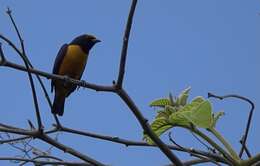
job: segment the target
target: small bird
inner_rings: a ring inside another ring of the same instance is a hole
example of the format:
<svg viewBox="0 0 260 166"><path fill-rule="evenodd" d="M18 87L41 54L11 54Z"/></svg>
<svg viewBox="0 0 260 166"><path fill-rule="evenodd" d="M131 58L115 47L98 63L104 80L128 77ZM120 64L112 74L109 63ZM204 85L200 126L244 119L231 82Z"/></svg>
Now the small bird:
<svg viewBox="0 0 260 166"><path fill-rule="evenodd" d="M55 74L66 76L75 79L80 80L85 68L87 62L90 49L97 43L101 41L96 38L96 37L92 35L85 34L77 37L68 44L64 44L60 49L56 57L52 73ZM54 88L55 90L55 95L52 108L52 113L57 115L62 116L64 112L64 106L66 97L68 97L77 87L77 86L70 83L68 83L58 80L52 80L51 85L51 91L52 93Z"/></svg>

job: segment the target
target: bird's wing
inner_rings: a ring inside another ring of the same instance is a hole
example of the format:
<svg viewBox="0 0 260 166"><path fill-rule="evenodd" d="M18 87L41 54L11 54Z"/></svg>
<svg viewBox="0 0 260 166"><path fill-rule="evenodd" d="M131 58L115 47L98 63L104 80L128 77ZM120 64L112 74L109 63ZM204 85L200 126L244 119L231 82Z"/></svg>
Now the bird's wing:
<svg viewBox="0 0 260 166"><path fill-rule="evenodd" d="M66 53L68 46L68 44L64 44L60 49L56 57L52 73L54 74L58 74L59 69L62 62ZM53 92L54 82L52 79L51 84L51 92Z"/></svg>

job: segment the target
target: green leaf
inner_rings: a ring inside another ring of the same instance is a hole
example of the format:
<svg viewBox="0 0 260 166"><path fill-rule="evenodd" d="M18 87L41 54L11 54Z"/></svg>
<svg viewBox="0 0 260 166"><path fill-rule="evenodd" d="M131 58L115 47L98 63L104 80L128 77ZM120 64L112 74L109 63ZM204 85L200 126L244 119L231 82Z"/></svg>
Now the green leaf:
<svg viewBox="0 0 260 166"><path fill-rule="evenodd" d="M160 110L157 112L156 119L161 118L163 118L168 119L170 115L172 112L167 110Z"/></svg>
<svg viewBox="0 0 260 166"><path fill-rule="evenodd" d="M173 97L171 93L169 93L169 99L171 103L170 105L174 106L178 106L176 104L176 97Z"/></svg>
<svg viewBox="0 0 260 166"><path fill-rule="evenodd" d="M225 114L222 110L221 112L213 113L213 121L211 127L215 127L217 122L221 116L223 116Z"/></svg>
<svg viewBox="0 0 260 166"><path fill-rule="evenodd" d="M164 110L158 110L157 113L156 120L158 118L162 118L160 117L167 119L168 119L171 114L177 111L177 108L169 105L166 105Z"/></svg>
<svg viewBox="0 0 260 166"><path fill-rule="evenodd" d="M172 113L177 111L177 108L173 106L169 105L166 105L165 108L165 110L171 112Z"/></svg>
<svg viewBox="0 0 260 166"><path fill-rule="evenodd" d="M182 111L190 111L194 109L199 106L199 105L205 101L205 99L203 97L199 96L195 98L194 98L191 103L186 105L181 109L179 110Z"/></svg>
<svg viewBox="0 0 260 166"><path fill-rule="evenodd" d="M181 126L188 126L192 123L194 125L198 127L205 128L209 128L211 127L213 122L211 106L210 102L208 100L202 101L205 100L200 97L193 100L193 102L185 106L179 111L175 113L172 113L169 118L169 122L174 126L178 125Z"/></svg>
<svg viewBox="0 0 260 166"><path fill-rule="evenodd" d="M169 122L173 125L171 126L190 126L190 123L192 123L183 116L183 112L177 111L179 112L173 113L171 114L169 118ZM184 111L187 113L191 113L191 111Z"/></svg>
<svg viewBox="0 0 260 166"><path fill-rule="evenodd" d="M194 98L191 103L201 103L205 101L205 100L202 96L198 96Z"/></svg>
<svg viewBox="0 0 260 166"><path fill-rule="evenodd" d="M163 99L158 99L150 103L150 106L153 107L165 107L167 105L171 105L171 101L170 100L166 98L161 98Z"/></svg>
<svg viewBox="0 0 260 166"><path fill-rule="evenodd" d="M176 113L172 113L170 117L169 118L170 123L172 123L172 125L188 126L193 122L187 117L190 117L192 113L192 111L196 109L196 108L200 106L200 104L204 102L205 100L204 98L199 96L199 97L194 98L191 103L186 105L178 111Z"/></svg>
<svg viewBox="0 0 260 166"><path fill-rule="evenodd" d="M207 100L206 100L197 107L193 108L190 112L188 111L182 112L182 115L193 124L198 127L203 128L210 128L213 122L212 114L212 110L210 102Z"/></svg>
<svg viewBox="0 0 260 166"><path fill-rule="evenodd" d="M169 129L173 127L172 126L168 121L167 119L163 118L158 118L151 124L151 128L153 131L158 137ZM144 140L149 144L154 144L150 137L146 134L144 134L143 140Z"/></svg>
<svg viewBox="0 0 260 166"><path fill-rule="evenodd" d="M181 93L178 98L178 105L182 105L183 106L187 104L187 100L189 96L189 92L191 89L191 87L189 87L187 88L181 92Z"/></svg>

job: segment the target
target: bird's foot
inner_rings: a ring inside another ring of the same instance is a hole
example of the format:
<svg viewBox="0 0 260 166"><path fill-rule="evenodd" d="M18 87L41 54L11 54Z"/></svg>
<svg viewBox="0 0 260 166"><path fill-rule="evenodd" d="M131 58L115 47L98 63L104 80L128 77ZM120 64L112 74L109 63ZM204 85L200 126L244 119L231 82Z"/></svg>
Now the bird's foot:
<svg viewBox="0 0 260 166"><path fill-rule="evenodd" d="M63 78L64 82L63 83L64 87L65 87L69 84L70 78L69 76L65 75L64 76L64 80Z"/></svg>
<svg viewBox="0 0 260 166"><path fill-rule="evenodd" d="M86 84L87 84L85 80L82 80L80 81L82 86L77 86L77 90L79 90L83 85L83 89Z"/></svg>

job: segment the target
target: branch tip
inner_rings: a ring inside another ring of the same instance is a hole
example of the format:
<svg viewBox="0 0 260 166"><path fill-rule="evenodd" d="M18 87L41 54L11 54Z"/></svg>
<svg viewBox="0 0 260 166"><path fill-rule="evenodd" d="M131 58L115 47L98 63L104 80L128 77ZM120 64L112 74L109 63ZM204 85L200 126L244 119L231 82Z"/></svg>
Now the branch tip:
<svg viewBox="0 0 260 166"><path fill-rule="evenodd" d="M252 119L253 113L255 107L254 102L247 98L243 96L234 94L230 94L222 96L218 96L214 94L210 93L208 93L208 97L213 97L221 100L223 99L230 98L234 98L239 99L245 101L251 105L251 107L248 118L245 131L243 135L241 141L242 139L242 146L239 153L239 157L241 158L243 154L244 150L246 150L246 143L249 132L250 127Z"/></svg>
<svg viewBox="0 0 260 166"><path fill-rule="evenodd" d="M10 8L11 7L7 7L6 13L9 15L11 15L12 11Z"/></svg>

